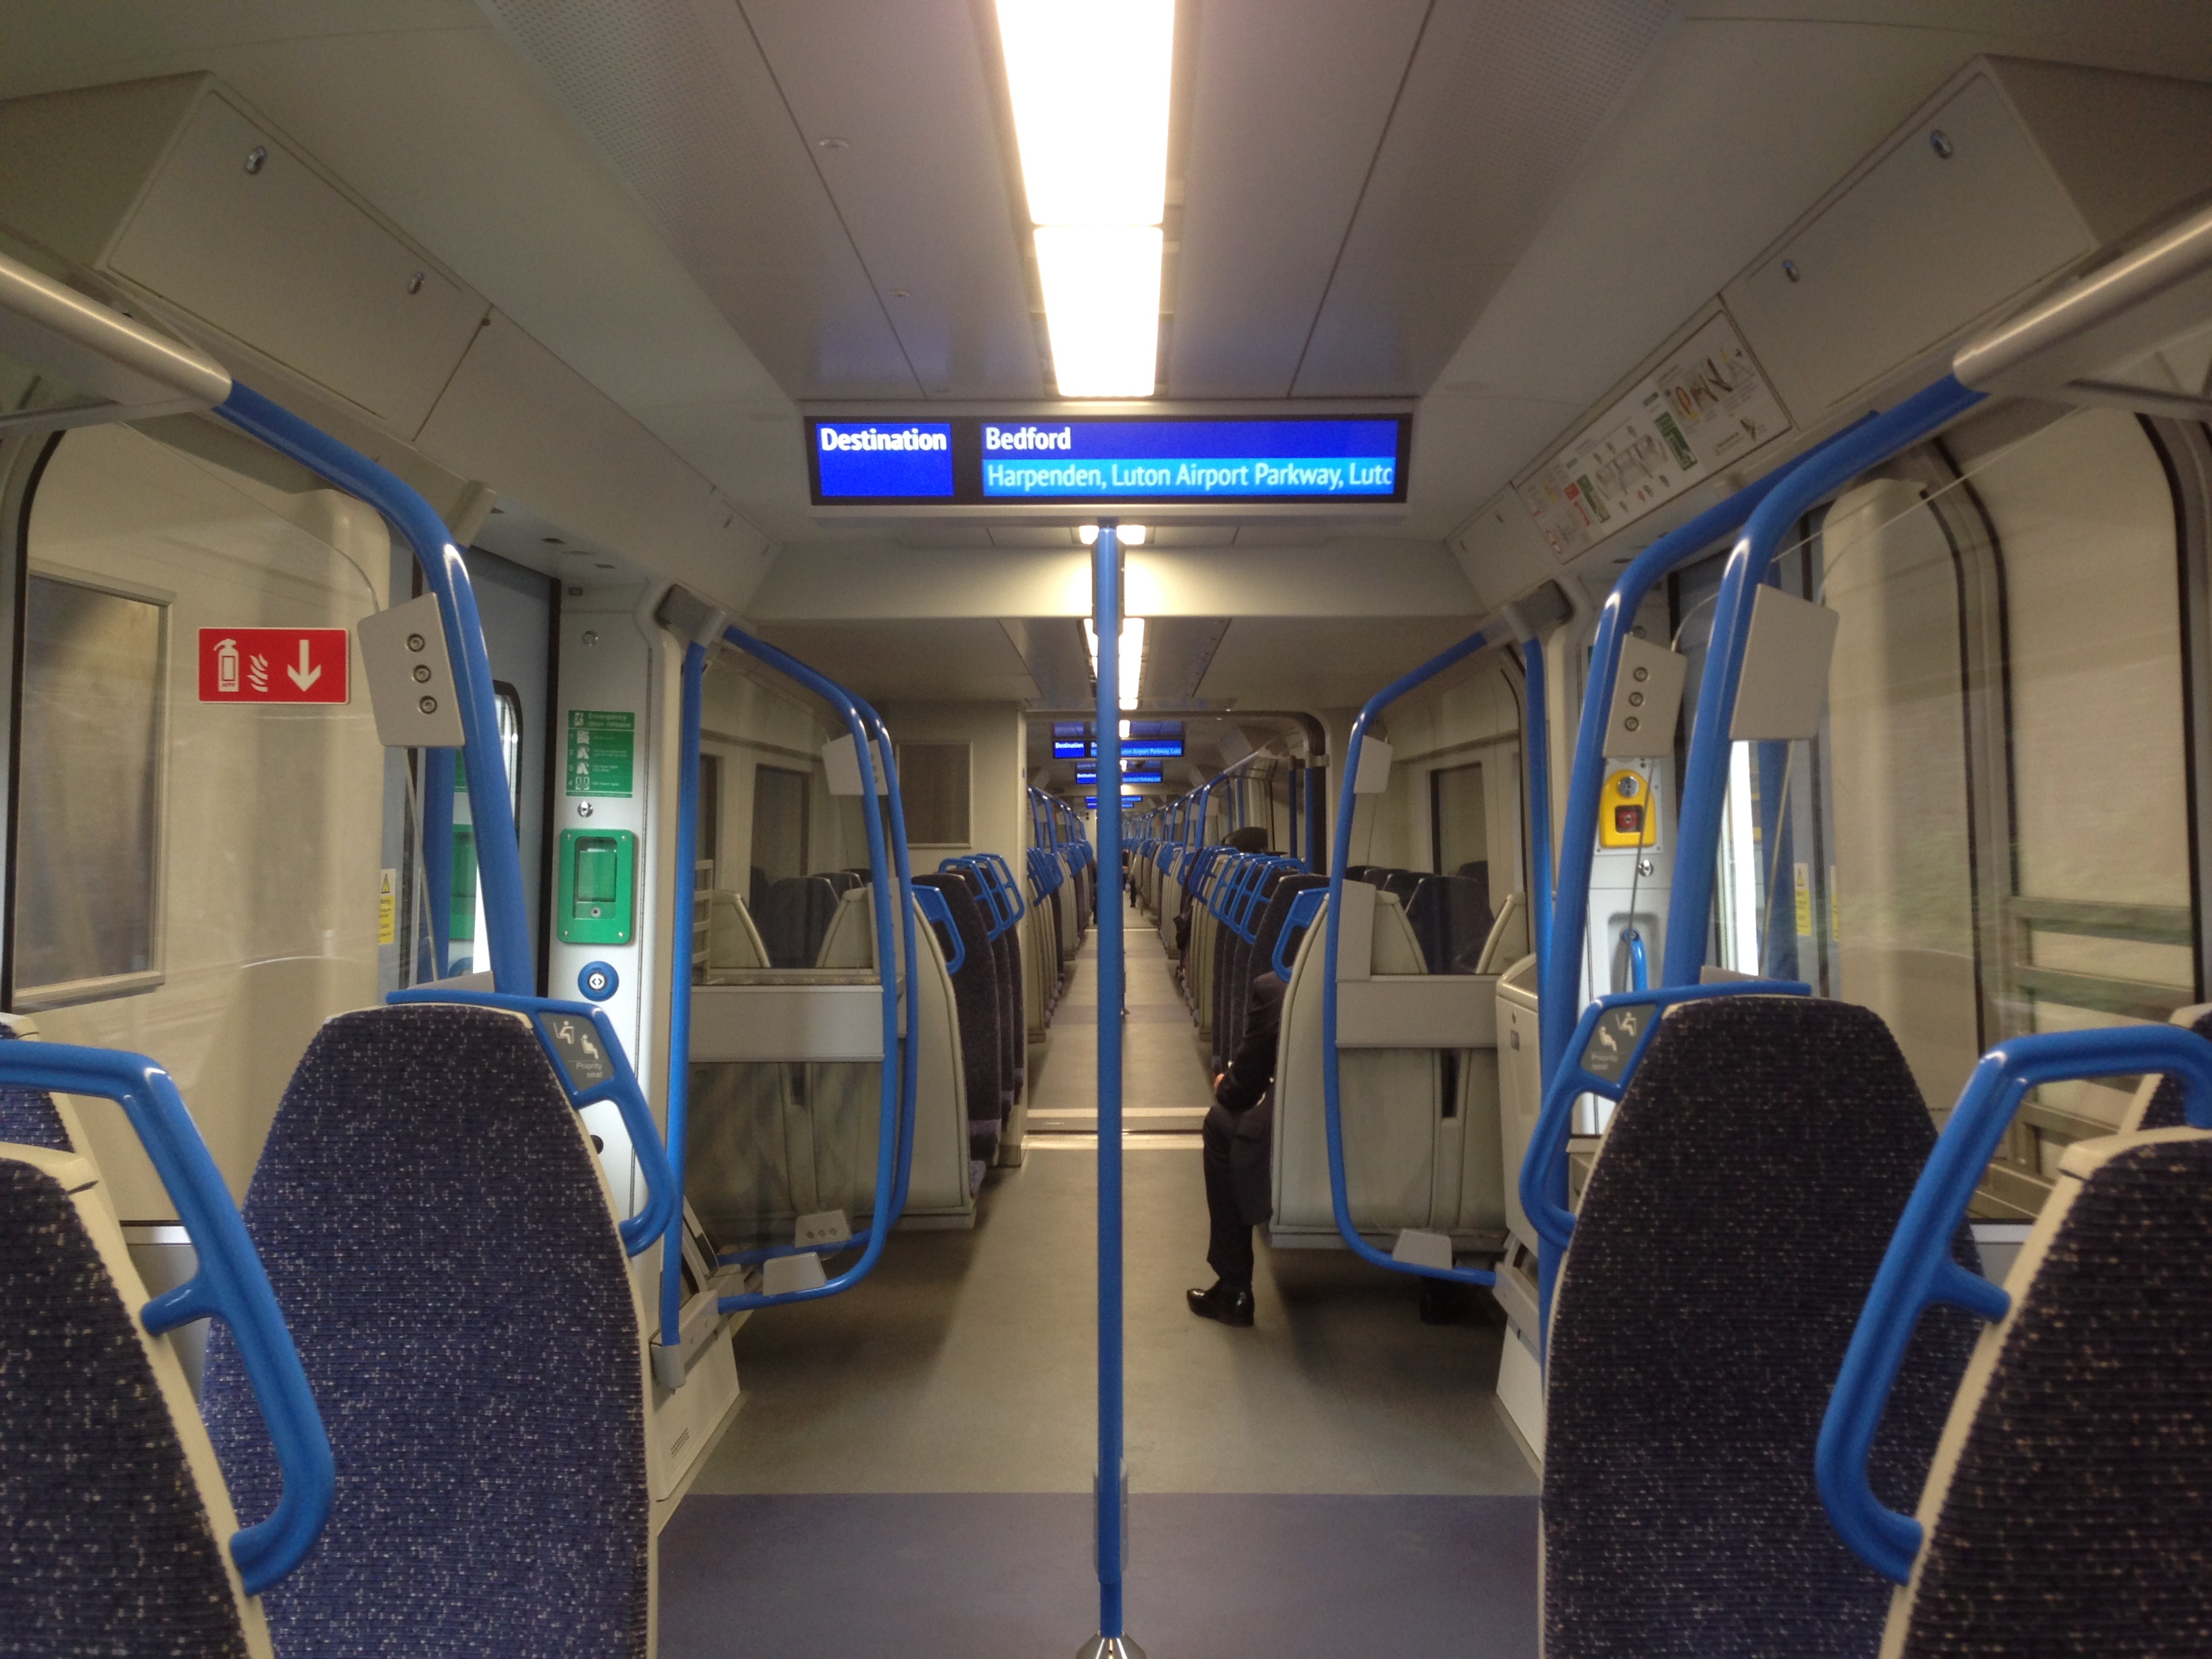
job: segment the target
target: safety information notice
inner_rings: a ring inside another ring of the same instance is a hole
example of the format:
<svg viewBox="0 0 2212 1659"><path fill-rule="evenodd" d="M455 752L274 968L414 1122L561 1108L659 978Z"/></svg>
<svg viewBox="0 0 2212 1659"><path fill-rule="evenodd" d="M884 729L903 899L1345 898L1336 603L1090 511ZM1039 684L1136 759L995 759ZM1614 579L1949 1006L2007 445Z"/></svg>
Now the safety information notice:
<svg viewBox="0 0 2212 1659"><path fill-rule="evenodd" d="M1559 453L1518 484L1518 492L1558 558L1564 562L1725 468L1790 428L1789 418L1725 312L1713 317L1666 359L1656 371L1616 403Z"/></svg>
<svg viewBox="0 0 2212 1659"><path fill-rule="evenodd" d="M568 714L565 793L568 796L630 797L633 793L635 715L632 712L571 709Z"/></svg>

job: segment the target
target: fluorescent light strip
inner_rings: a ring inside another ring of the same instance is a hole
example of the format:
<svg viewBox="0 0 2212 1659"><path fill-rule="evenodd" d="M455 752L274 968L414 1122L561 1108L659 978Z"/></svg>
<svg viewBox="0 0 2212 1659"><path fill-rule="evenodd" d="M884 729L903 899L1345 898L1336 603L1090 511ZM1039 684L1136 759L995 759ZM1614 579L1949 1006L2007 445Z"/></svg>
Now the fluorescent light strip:
<svg viewBox="0 0 2212 1659"><path fill-rule="evenodd" d="M1036 225L1159 225L1164 216L1175 10L1173 0L997 0L998 17L1030 218Z"/></svg>
<svg viewBox="0 0 2212 1659"><path fill-rule="evenodd" d="M1066 398L1149 397L1156 391L1167 149L1175 26L1175 0L997 0L998 15L1059 393Z"/></svg>
<svg viewBox="0 0 2212 1659"><path fill-rule="evenodd" d="M1117 655L1119 706L1125 710L1135 709L1139 704L1145 654L1146 618L1125 617ZM1092 677L1095 682L1098 670L1098 639L1094 619L1087 617L1082 620ZM1125 738L1128 736L1128 721L1120 721L1120 735Z"/></svg>

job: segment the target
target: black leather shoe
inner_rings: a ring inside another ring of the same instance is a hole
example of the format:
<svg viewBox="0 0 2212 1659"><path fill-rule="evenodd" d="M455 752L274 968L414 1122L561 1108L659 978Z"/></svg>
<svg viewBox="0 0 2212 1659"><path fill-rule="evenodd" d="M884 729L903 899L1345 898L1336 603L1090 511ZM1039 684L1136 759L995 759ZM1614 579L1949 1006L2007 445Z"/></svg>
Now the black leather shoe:
<svg viewBox="0 0 2212 1659"><path fill-rule="evenodd" d="M1188 1290L1186 1293L1189 1309L1198 1316L1212 1319L1233 1328L1250 1328L1254 1322L1255 1300L1249 1289L1234 1289L1218 1281L1207 1291Z"/></svg>

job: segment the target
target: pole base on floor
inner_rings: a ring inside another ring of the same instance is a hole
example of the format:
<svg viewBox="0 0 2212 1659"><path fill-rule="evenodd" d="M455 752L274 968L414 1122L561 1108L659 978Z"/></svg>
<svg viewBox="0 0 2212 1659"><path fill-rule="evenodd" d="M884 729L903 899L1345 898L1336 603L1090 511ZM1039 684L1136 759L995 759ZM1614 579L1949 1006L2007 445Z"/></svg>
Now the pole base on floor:
<svg viewBox="0 0 2212 1659"><path fill-rule="evenodd" d="M1091 1638L1079 1652L1076 1659L1146 1659L1144 1650L1126 1635L1113 1637L1097 1635Z"/></svg>

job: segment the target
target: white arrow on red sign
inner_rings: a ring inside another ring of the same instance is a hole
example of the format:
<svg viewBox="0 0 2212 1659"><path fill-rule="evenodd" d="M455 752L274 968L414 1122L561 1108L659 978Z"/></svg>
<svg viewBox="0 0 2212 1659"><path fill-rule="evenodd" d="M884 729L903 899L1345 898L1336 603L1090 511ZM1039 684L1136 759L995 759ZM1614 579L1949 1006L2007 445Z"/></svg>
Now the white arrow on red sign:
<svg viewBox="0 0 2212 1659"><path fill-rule="evenodd" d="M201 702L345 704L349 702L349 630L343 628L205 628L199 629L198 690ZM283 665L281 674L270 672L276 664Z"/></svg>

